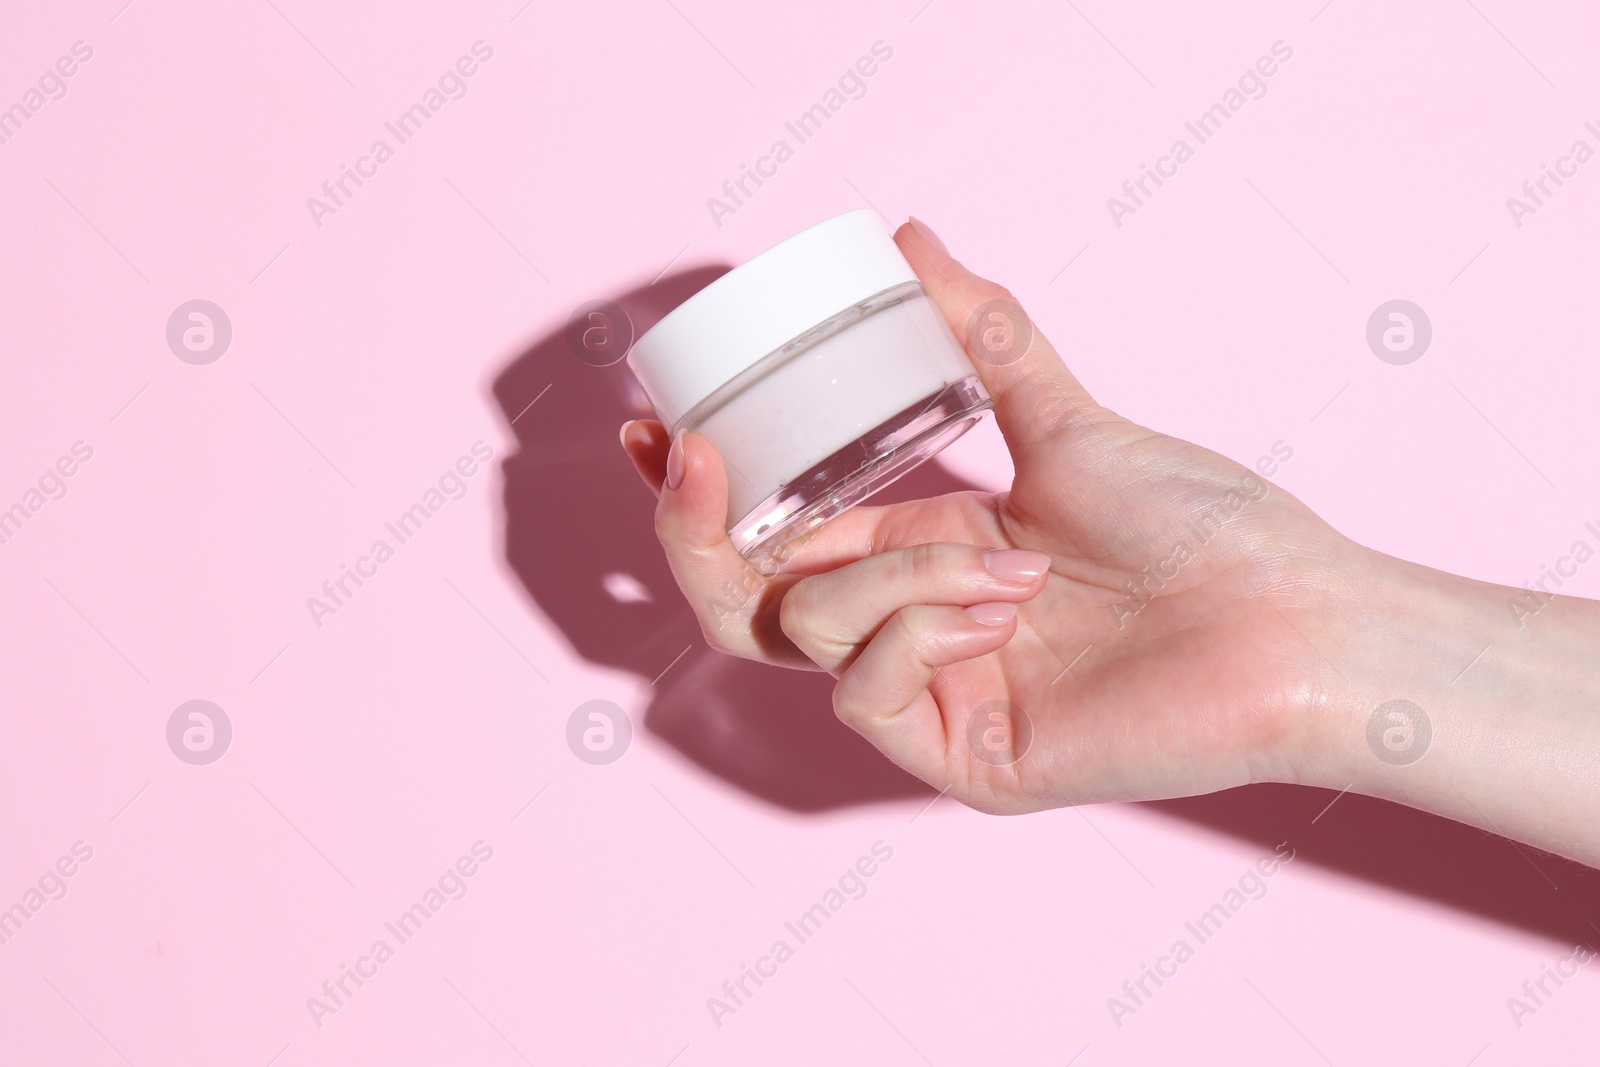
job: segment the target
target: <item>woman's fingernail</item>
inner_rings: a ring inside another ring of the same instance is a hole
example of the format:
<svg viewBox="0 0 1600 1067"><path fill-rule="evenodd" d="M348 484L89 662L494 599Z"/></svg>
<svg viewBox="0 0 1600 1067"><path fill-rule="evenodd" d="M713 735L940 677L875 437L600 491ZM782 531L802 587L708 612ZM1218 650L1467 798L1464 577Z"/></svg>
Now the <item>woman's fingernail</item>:
<svg viewBox="0 0 1600 1067"><path fill-rule="evenodd" d="M668 487L673 490L677 490L682 484L685 473L685 435L687 431L681 430L675 436L670 446L666 467L666 478Z"/></svg>
<svg viewBox="0 0 1600 1067"><path fill-rule="evenodd" d="M1048 572L1052 558L1046 553L1028 550L1011 549L987 550L983 557L986 567L993 576L1005 581L1023 583L1032 582Z"/></svg>
<svg viewBox="0 0 1600 1067"><path fill-rule="evenodd" d="M965 613L980 624L997 627L1007 624L1016 616L1017 607L1014 603L1004 602L994 602L969 606L964 609Z"/></svg>
<svg viewBox="0 0 1600 1067"><path fill-rule="evenodd" d="M628 434L630 429L637 420L627 420L621 426L619 432L619 439L625 451L628 451Z"/></svg>
<svg viewBox="0 0 1600 1067"><path fill-rule="evenodd" d="M909 217L908 221L912 227L925 242L943 254L949 255L947 248L937 235L924 223L915 217Z"/></svg>

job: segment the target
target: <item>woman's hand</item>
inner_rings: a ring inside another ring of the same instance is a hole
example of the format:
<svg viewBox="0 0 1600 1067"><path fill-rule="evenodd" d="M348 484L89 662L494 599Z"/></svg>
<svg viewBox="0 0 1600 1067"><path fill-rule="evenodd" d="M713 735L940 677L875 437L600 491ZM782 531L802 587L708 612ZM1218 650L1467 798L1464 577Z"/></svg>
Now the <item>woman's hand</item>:
<svg viewBox="0 0 1600 1067"><path fill-rule="evenodd" d="M743 560L725 534L727 481L715 446L691 431L670 442L657 421L626 424L622 440L645 482L659 494L655 525L673 571L713 647L755 660L833 673L836 714L909 772L982 811L1018 812L1074 803L1187 796L1257 781L1299 782L1390 797L1596 865L1600 854L1600 604L1467 580L1388 557L1346 540L1293 497L1228 458L1142 427L1097 404L1036 329L1023 355L1002 365L973 352L1016 468L1011 490L853 508L790 547L777 573L767 574ZM952 260L932 233L913 221L895 237L958 338L1010 294Z"/></svg>
<svg viewBox="0 0 1600 1067"><path fill-rule="evenodd" d="M660 494L656 526L676 578L696 611L709 644L738 656L834 674L836 713L905 769L981 810L1011 813L1077 802L1185 795L1293 775L1297 749L1339 678L1315 649L1340 629L1336 571L1359 551L1288 494L1218 454L1141 427L1096 404L1037 330L1023 356L1003 365L975 357L1015 465L1009 493L968 492L889 506L859 506L820 528L788 553L778 574L764 574L741 557L725 534L727 484L721 458L708 439L688 431L669 443L660 424L645 419L623 427L624 444L646 483ZM908 224L895 237L958 338L978 308L1011 295L953 261L931 233Z"/></svg>

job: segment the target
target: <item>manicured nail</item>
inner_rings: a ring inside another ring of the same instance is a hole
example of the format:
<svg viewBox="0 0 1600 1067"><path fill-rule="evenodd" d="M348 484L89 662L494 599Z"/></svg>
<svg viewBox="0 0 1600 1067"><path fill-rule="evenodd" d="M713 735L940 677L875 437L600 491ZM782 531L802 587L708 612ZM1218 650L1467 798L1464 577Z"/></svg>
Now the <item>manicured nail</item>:
<svg viewBox="0 0 1600 1067"><path fill-rule="evenodd" d="M668 487L673 490L677 490L682 484L685 473L685 435L687 431L680 430L674 437L669 449L669 454L666 466L666 478Z"/></svg>
<svg viewBox="0 0 1600 1067"><path fill-rule="evenodd" d="M1016 615L1017 607L1014 603L1004 602L994 602L969 606L964 609L965 613L980 624L997 627L1009 623Z"/></svg>
<svg viewBox="0 0 1600 1067"><path fill-rule="evenodd" d="M627 420L621 426L619 432L619 440L626 452L628 449L628 434L630 429L637 420Z"/></svg>
<svg viewBox="0 0 1600 1067"><path fill-rule="evenodd" d="M1052 558L1046 553L1028 550L1003 549L986 551L983 557L985 565L992 575L1005 581L1021 583L1032 582L1048 572Z"/></svg>
<svg viewBox="0 0 1600 1067"><path fill-rule="evenodd" d="M940 252L948 256L948 250L938 236L924 223L915 217L909 217L908 222L924 241Z"/></svg>

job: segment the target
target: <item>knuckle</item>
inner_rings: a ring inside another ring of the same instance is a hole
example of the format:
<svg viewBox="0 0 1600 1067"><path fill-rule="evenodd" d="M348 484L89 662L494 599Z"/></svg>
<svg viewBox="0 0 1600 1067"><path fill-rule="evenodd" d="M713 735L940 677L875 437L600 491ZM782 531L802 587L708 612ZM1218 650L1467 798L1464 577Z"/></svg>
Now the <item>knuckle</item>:
<svg viewBox="0 0 1600 1067"><path fill-rule="evenodd" d="M702 637L708 647L715 651L725 654L732 655L737 654L738 649L736 644L725 630L719 626L710 626L702 619L701 624Z"/></svg>
<svg viewBox="0 0 1600 1067"><path fill-rule="evenodd" d="M713 634L721 635L727 632L731 626L745 618L747 614L747 598L727 593L706 603L704 610L698 614L702 631L706 636L709 644Z"/></svg>
<svg viewBox="0 0 1600 1067"><path fill-rule="evenodd" d="M806 648L807 622L814 597L815 583L806 578L792 585L785 593L779 603L778 618L781 632L802 649Z"/></svg>
<svg viewBox="0 0 1600 1067"><path fill-rule="evenodd" d="M724 542L726 533L719 527L705 527L691 514L671 504L664 495L657 503L653 521L655 536L671 556L701 560L712 558Z"/></svg>
<svg viewBox="0 0 1600 1067"><path fill-rule="evenodd" d="M982 585L988 574L981 560L981 549L969 545L935 542L919 544L905 551L902 570L894 576L910 593L908 601L916 603L944 602L945 597L965 594Z"/></svg>
<svg viewBox="0 0 1600 1067"><path fill-rule="evenodd" d="M934 543L920 543L910 548L905 555L905 572L903 576L919 589L930 589L937 581L941 570L940 564L942 559L941 545Z"/></svg>
<svg viewBox="0 0 1600 1067"><path fill-rule="evenodd" d="M858 730L865 724L867 717L865 710L853 692L853 687L844 679L834 686L832 697L832 704L835 716L844 724Z"/></svg>
<svg viewBox="0 0 1600 1067"><path fill-rule="evenodd" d="M673 529L673 523L664 505L660 505L655 509L653 523L655 535L662 545L670 548L674 542Z"/></svg>
<svg viewBox="0 0 1600 1067"><path fill-rule="evenodd" d="M745 612L738 610L731 611L720 609L707 614L701 614L698 619L702 638L707 646L715 651L740 658L752 658L751 632L750 623Z"/></svg>
<svg viewBox="0 0 1600 1067"><path fill-rule="evenodd" d="M890 617L886 629L892 629L907 645L911 654L921 666L933 667L936 661L934 653L938 644L937 632L930 628L925 611L916 605L900 609Z"/></svg>
<svg viewBox="0 0 1600 1067"><path fill-rule="evenodd" d="M746 575L740 580L725 578L715 592L709 595L696 613L702 633L708 645L720 651L739 656L749 656L749 639L761 601L759 584Z"/></svg>

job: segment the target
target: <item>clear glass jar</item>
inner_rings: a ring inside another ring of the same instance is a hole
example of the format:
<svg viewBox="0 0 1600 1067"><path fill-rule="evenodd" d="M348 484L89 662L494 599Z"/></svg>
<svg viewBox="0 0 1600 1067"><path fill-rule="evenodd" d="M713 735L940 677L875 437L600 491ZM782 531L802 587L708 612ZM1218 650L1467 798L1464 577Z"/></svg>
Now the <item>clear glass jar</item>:
<svg viewBox="0 0 1600 1067"><path fill-rule="evenodd" d="M741 553L756 562L770 559L785 544L861 501L941 450L977 422L992 403L963 348L872 211L840 215L799 233L723 276L669 314L636 342L627 359L670 433L692 428L716 444L728 473L728 534Z"/></svg>

